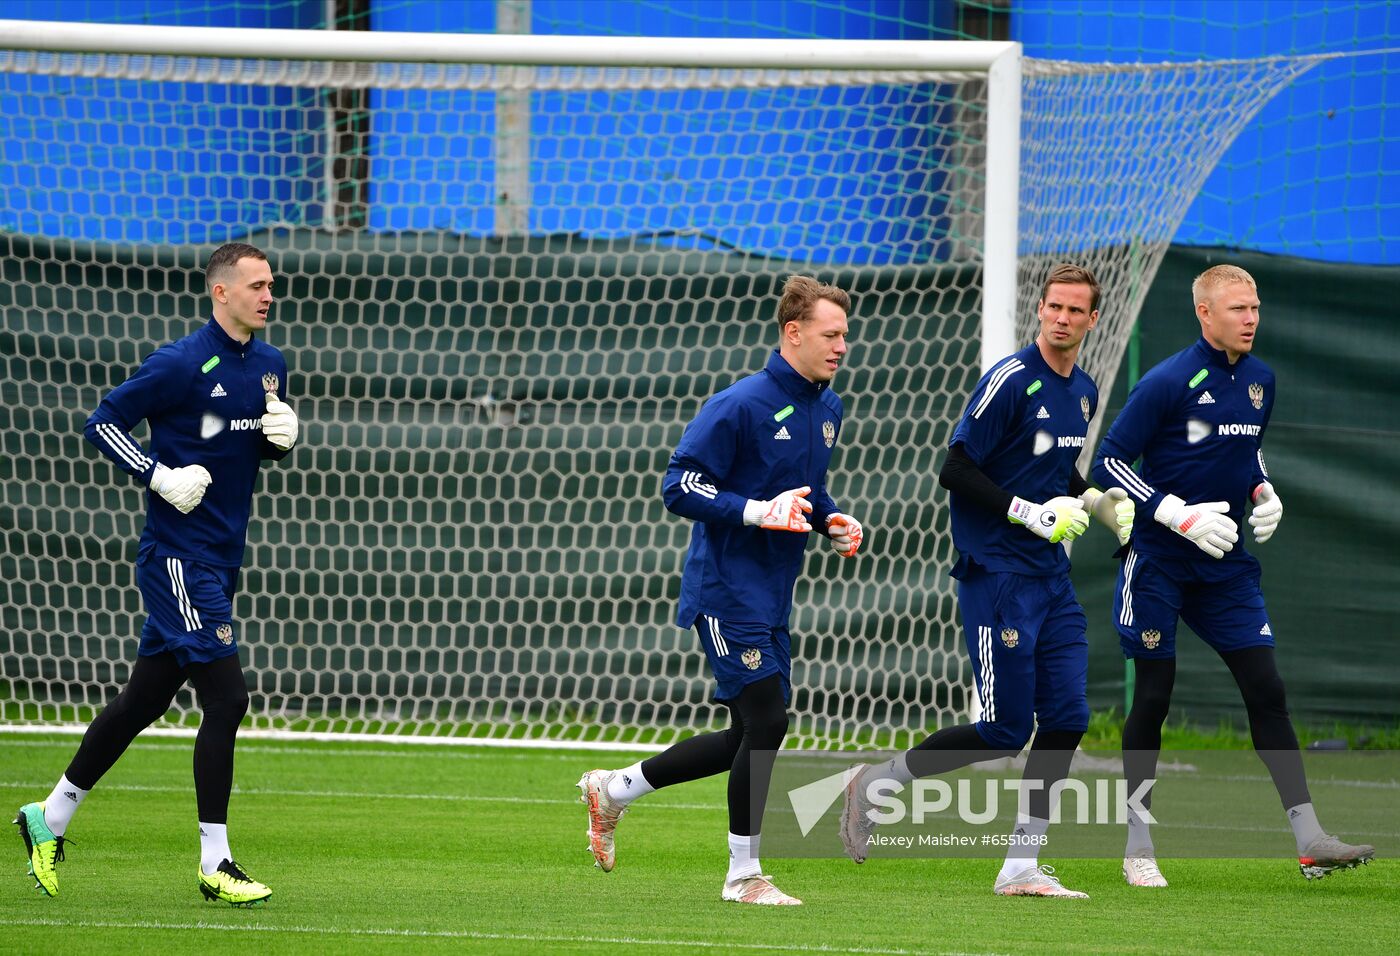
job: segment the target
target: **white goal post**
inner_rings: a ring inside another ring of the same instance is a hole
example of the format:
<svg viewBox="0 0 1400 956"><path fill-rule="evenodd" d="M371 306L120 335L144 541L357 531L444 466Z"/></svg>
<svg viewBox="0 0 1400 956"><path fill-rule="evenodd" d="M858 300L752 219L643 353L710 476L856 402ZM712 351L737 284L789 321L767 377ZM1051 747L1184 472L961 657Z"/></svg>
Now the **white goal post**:
<svg viewBox="0 0 1400 956"><path fill-rule="evenodd" d="M1302 67L1295 60L1131 69L1033 63L1013 43L687 39L249 30L0 21L0 144L33 163L17 170L1 241L0 332L14 347L0 385L4 462L0 485L0 723L26 727L81 727L124 681L143 616L130 573L143 499L81 440L85 415L155 347L192 329L206 309L200 269L212 246L238 238L266 248L283 288L267 336L286 353L304 437L293 455L261 476L237 610L256 731L654 747L721 721L694 637L671 622L688 526L662 509L658 486L667 456L704 399L763 363L782 278L806 271L853 291L853 360L836 385L849 411L830 485L837 500L871 527L871 553L854 563L814 550L795 595L794 746L903 745L968 710L971 691L948 570L953 553L935 468L964 400L983 369L1027 339L1040 280L1049 263L1067 258L1095 269L1105 289L1105 317L1084 362L1106 390L1161 254L1205 175L1245 121ZM192 727L198 711L182 693L164 727ZM1175 148L1206 123L1218 148Z"/></svg>
<svg viewBox="0 0 1400 956"><path fill-rule="evenodd" d="M417 63L516 66L573 66L615 69L659 67L680 70L848 71L925 74L968 74L986 76L984 288L982 370L1015 349L1015 305L1018 172L1020 150L1021 44L991 41L790 40L599 36L480 35L350 32L235 28L217 28L0 20L0 44L13 50L142 56L342 62Z"/></svg>

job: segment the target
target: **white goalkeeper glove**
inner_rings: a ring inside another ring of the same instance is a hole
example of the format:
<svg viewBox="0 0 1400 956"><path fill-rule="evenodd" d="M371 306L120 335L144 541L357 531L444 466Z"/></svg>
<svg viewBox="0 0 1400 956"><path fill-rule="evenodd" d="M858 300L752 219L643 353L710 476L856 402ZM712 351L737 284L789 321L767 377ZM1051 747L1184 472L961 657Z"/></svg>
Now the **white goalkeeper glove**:
<svg viewBox="0 0 1400 956"><path fill-rule="evenodd" d="M299 434L299 420L289 404L279 400L274 393L266 393L266 412L261 420L263 433L267 440L281 450L289 450L295 443Z"/></svg>
<svg viewBox="0 0 1400 956"><path fill-rule="evenodd" d="M211 474L202 466L194 465L172 468L156 463L148 486L183 514L187 514L200 504L207 488L212 482Z"/></svg>
<svg viewBox="0 0 1400 956"><path fill-rule="evenodd" d="M1154 519L1191 541L1204 552L1217 559L1222 558L1238 540L1238 528L1234 521L1228 517L1229 503L1223 501L1199 503L1188 505L1178 496L1167 494L1155 510Z"/></svg>
<svg viewBox="0 0 1400 956"><path fill-rule="evenodd" d="M807 532L812 529L805 515L812 511L812 506L805 496L811 493L811 487L804 486L800 488L785 491L768 501L748 500L744 510L744 524L769 530Z"/></svg>
<svg viewBox="0 0 1400 956"><path fill-rule="evenodd" d="M1256 541L1261 544L1269 540L1281 521L1284 509L1281 500L1269 482L1263 482L1255 488L1252 497L1254 505L1249 521L1254 533Z"/></svg>
<svg viewBox="0 0 1400 956"><path fill-rule="evenodd" d="M1116 487L1104 492L1094 488L1089 488L1079 496L1082 507L1115 534L1120 545L1126 545L1131 535L1135 514L1135 504L1128 496L1125 490Z"/></svg>
<svg viewBox="0 0 1400 956"><path fill-rule="evenodd" d="M828 518L827 527L833 549L843 557L850 558L855 557L863 542L863 528L859 521L848 515L837 513Z"/></svg>
<svg viewBox="0 0 1400 956"><path fill-rule="evenodd" d="M1059 496L1041 504L1014 497L1007 514L1012 523L1025 525L1030 531L1052 543L1074 540L1087 529L1088 515L1077 497Z"/></svg>

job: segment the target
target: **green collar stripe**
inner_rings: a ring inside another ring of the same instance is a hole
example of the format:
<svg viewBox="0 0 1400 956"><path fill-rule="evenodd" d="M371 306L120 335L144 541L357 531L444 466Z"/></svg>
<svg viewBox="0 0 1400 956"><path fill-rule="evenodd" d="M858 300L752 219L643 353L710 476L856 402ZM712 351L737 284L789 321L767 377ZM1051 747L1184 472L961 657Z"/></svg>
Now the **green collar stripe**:
<svg viewBox="0 0 1400 956"><path fill-rule="evenodd" d="M1194 388L1208 377L1208 370L1202 367L1189 382L1189 387Z"/></svg>
<svg viewBox="0 0 1400 956"><path fill-rule="evenodd" d="M1039 390L1043 384L1041 380L1037 379L1026 390L1027 396L1032 395Z"/></svg>
<svg viewBox="0 0 1400 956"><path fill-rule="evenodd" d="M219 356L214 356L210 358L202 365L201 370L203 373L207 373L220 364L221 360Z"/></svg>
<svg viewBox="0 0 1400 956"><path fill-rule="evenodd" d="M774 414L774 420L780 422L781 422L788 417L794 412L794 406L788 405Z"/></svg>

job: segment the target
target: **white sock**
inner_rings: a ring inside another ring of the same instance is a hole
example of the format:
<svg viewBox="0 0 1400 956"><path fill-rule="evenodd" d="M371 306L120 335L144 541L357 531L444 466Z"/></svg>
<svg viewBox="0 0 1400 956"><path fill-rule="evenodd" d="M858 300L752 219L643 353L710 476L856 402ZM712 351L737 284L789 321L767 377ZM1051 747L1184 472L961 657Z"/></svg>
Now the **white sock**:
<svg viewBox="0 0 1400 956"><path fill-rule="evenodd" d="M1300 855L1315 840L1326 835L1321 827L1313 806L1310 802L1297 805L1286 812L1295 836L1298 851Z"/></svg>
<svg viewBox="0 0 1400 956"><path fill-rule="evenodd" d="M60 779L44 804L45 822L55 836L63 836L74 813L90 791L78 788L64 775Z"/></svg>
<svg viewBox="0 0 1400 956"><path fill-rule="evenodd" d="M744 836L728 833L728 840L730 861L726 882L732 882L740 879L761 874L761 866L758 858L760 835Z"/></svg>
<svg viewBox="0 0 1400 956"><path fill-rule="evenodd" d="M1155 849L1150 831L1150 825L1139 818L1135 812L1128 810L1128 833L1124 857L1150 857L1155 858Z"/></svg>
<svg viewBox="0 0 1400 956"><path fill-rule="evenodd" d="M201 870L207 874L212 874L225 859L231 860L232 856L228 841L226 824L212 824L200 822L199 827L201 850Z"/></svg>
<svg viewBox="0 0 1400 956"><path fill-rule="evenodd" d="M889 780L902 785L907 785L915 779L915 775L910 771L907 761L907 753L902 753L888 761L874 765L864 774L868 786L869 781L876 780Z"/></svg>
<svg viewBox="0 0 1400 956"><path fill-rule="evenodd" d="M611 799L625 805L642 796L652 793L655 789L646 779L642 772L642 764L639 762L631 766L615 772L607 785L608 794Z"/></svg>
<svg viewBox="0 0 1400 956"><path fill-rule="evenodd" d="M999 881L1016 876L1026 869L1037 866L1039 852L1049 825L1049 820L1018 816L1017 823L1011 835L1006 857L997 878Z"/></svg>

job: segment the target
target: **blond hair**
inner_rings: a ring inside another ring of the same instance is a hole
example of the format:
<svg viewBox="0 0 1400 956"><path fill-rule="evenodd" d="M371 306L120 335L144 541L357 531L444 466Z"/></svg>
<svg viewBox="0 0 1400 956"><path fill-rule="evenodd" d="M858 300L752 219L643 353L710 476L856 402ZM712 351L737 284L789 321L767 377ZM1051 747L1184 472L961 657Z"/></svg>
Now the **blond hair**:
<svg viewBox="0 0 1400 956"><path fill-rule="evenodd" d="M833 303L849 314L852 303L847 292L832 284L822 283L810 276L792 275L785 282L778 307L778 319L781 331L791 321L804 323L812 318L812 310L817 301L824 299Z"/></svg>
<svg viewBox="0 0 1400 956"><path fill-rule="evenodd" d="M1221 264L1208 269L1195 278L1191 287L1194 304L1199 305L1209 299L1220 290L1226 286L1239 283L1245 284L1257 292L1257 285L1251 275L1241 267L1229 264Z"/></svg>

